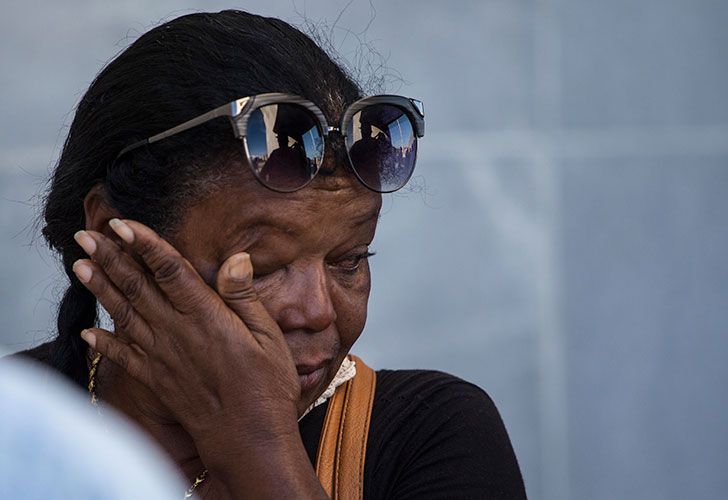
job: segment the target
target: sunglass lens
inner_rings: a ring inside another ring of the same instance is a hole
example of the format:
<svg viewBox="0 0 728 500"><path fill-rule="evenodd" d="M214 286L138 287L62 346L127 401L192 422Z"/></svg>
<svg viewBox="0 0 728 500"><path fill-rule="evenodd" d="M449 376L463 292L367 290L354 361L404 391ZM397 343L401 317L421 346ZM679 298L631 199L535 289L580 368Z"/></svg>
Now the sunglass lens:
<svg viewBox="0 0 728 500"><path fill-rule="evenodd" d="M294 104L271 104L259 108L252 113L248 119L246 139L249 160L255 174L264 185L279 191L293 191L306 185L316 174L320 168L324 150L322 134L318 120L304 107Z"/></svg>
<svg viewBox="0 0 728 500"><path fill-rule="evenodd" d="M384 104L375 104L367 107L354 114L345 132L348 152L352 167L363 183L373 190L381 192L390 192L401 188L409 179L414 169L417 151L417 141L410 118L403 109L396 106Z"/></svg>

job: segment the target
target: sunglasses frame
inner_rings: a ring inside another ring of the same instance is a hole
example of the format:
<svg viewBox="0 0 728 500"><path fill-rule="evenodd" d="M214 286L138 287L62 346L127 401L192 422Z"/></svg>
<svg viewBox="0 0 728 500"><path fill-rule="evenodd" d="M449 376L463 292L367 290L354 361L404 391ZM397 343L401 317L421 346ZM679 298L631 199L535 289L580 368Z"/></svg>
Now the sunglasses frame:
<svg viewBox="0 0 728 500"><path fill-rule="evenodd" d="M318 173L318 169L304 185L290 190L281 190L267 185L260 179L252 166L247 141L247 129L248 121L252 113L262 107L273 104L296 104L311 112L318 121L321 128L322 142L325 148L325 138L332 132L337 132L346 140L346 131L351 120L356 113L370 106L382 104L391 105L402 109L410 120L416 138L423 137L425 128L423 103L419 100L402 96L385 94L365 97L354 102L347 107L342 116L337 127L329 126L326 118L320 108L310 101L297 95L285 93L264 93L255 95L239 98L167 130L132 144L122 149L112 164L116 163L119 158L136 149L159 141L205 123L219 117L228 117L233 129L235 137L243 142L247 160L256 178L266 188L279 192L291 192L301 189L310 183ZM347 156L350 167L360 182L371 190L382 193L394 192L398 189L383 191L373 189L365 183L353 164L347 147ZM409 180L414 170L414 163L412 170L403 185Z"/></svg>

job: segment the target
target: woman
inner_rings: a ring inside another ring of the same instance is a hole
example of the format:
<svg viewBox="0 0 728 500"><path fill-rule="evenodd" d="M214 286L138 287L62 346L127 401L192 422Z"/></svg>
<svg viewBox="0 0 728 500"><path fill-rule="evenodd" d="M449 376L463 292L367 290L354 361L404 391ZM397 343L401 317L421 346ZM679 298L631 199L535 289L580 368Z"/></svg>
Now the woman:
<svg viewBox="0 0 728 500"><path fill-rule="evenodd" d="M378 371L375 378L363 362L347 357L364 326L370 285L368 259L383 194L403 187L413 172L418 137L424 133L424 116L419 101L397 96L366 98L348 75L308 37L282 21L236 11L182 16L145 33L97 76L78 106L47 199L43 235L60 254L71 283L60 304L57 339L27 353L90 389L93 398L124 412L164 448L201 498L320 497L348 495L322 480L323 475L357 477L365 498L523 498L523 485L510 442L494 405L482 390L447 374L423 371ZM362 440L343 451L331 430L332 408L341 407L342 420L357 407L342 395L363 379L370 380L370 402L355 433ZM360 454L360 471L327 460L329 449L339 457ZM114 319L113 332L96 327L98 302Z"/></svg>

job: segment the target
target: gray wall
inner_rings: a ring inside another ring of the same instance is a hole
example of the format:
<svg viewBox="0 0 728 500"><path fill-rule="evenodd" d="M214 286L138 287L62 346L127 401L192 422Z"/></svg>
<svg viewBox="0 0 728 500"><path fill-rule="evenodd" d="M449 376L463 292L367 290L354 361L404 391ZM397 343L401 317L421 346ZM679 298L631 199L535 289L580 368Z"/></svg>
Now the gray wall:
<svg viewBox="0 0 728 500"><path fill-rule="evenodd" d="M728 394L722 383L728 379L728 217L728 2L701 0L541 0L373 2L377 16L363 35L373 9L367 1L356 0L331 31L344 56L356 58L357 38L373 43L406 82L391 78L388 90L419 97L426 102L428 125L414 190L387 197L377 240L369 323L356 351L377 367L428 367L449 371L482 385L498 404L516 448L531 499L722 499L728 489L728 433L725 429ZM75 103L101 65L147 27L186 8L239 7L301 23L294 6L310 20L332 22L347 2L300 0L294 3L146 2L109 3L47 2L42 8L7 6L0 21L1 82L0 187L0 347L12 352L47 338L62 282L52 259L40 244L32 246L33 197L57 154Z"/></svg>

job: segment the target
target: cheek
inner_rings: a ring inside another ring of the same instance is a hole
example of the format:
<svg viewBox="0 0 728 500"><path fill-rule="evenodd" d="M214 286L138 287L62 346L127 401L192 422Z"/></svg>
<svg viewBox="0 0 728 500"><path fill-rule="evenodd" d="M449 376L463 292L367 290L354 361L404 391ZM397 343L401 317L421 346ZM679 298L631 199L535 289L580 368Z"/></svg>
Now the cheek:
<svg viewBox="0 0 728 500"><path fill-rule="evenodd" d="M290 292L290 287L286 286L285 280L276 278L272 279L267 278L263 279L255 279L253 285L259 300L263 304L270 315L278 322L280 313L286 305L291 301Z"/></svg>
<svg viewBox="0 0 728 500"><path fill-rule="evenodd" d="M354 289L350 288L345 288L335 289L332 294L337 315L336 325L339 333L342 346L347 352L358 338L364 328L367 316L367 310L370 286L368 275L367 274L366 285Z"/></svg>
<svg viewBox="0 0 728 500"><path fill-rule="evenodd" d="M348 350L358 338L362 331L366 322L368 301L371 286L369 264L364 262L360 273L354 276L341 277L332 272L327 278L327 296L336 314L334 326L343 350ZM308 299L305 290L309 290L306 283L297 282L292 274L276 273L268 277L259 279L254 282L254 287L259 299L271 316L281 325L286 322L283 318L291 308L303 310L307 308L304 302Z"/></svg>

